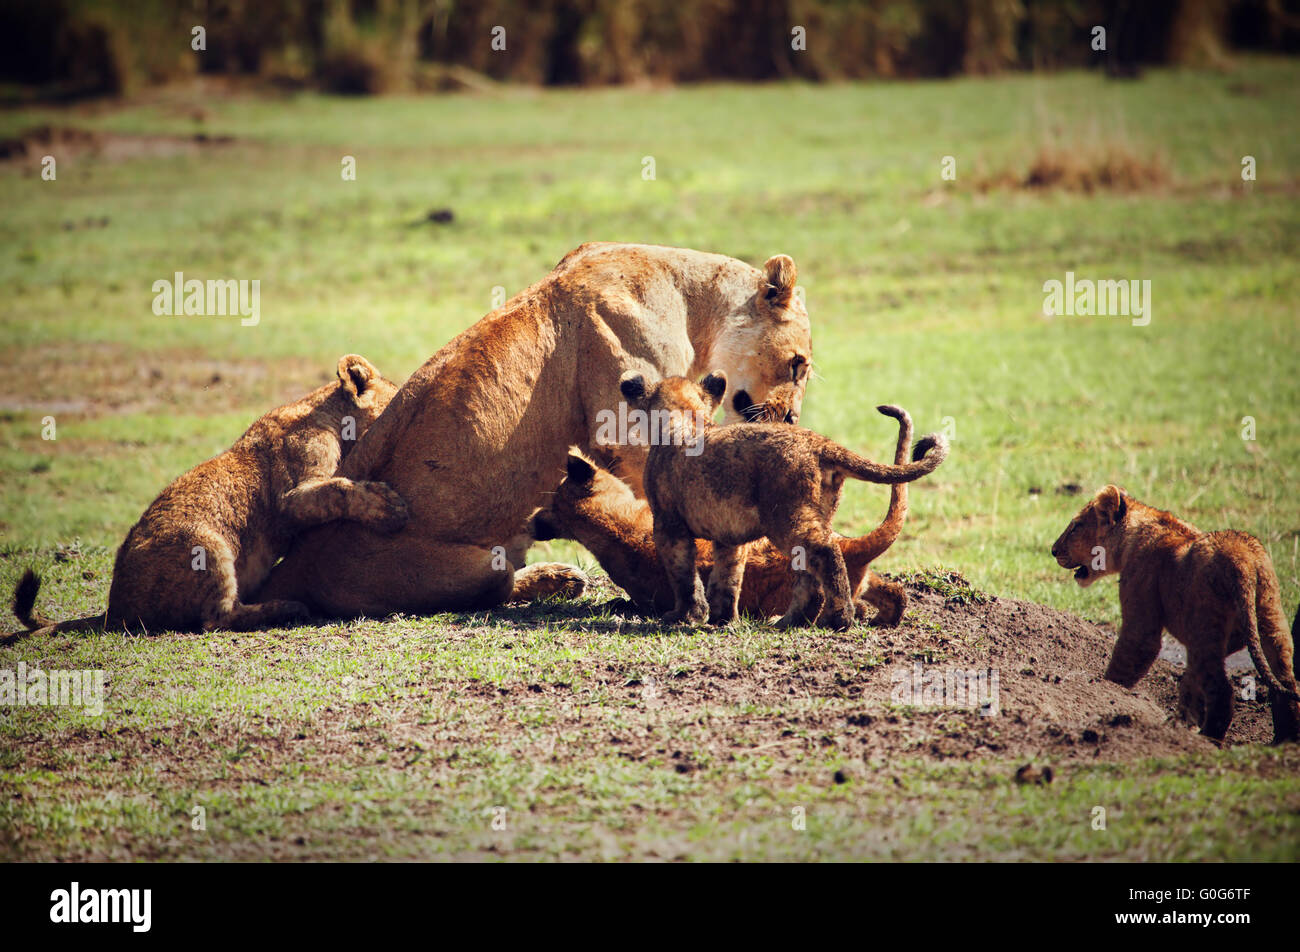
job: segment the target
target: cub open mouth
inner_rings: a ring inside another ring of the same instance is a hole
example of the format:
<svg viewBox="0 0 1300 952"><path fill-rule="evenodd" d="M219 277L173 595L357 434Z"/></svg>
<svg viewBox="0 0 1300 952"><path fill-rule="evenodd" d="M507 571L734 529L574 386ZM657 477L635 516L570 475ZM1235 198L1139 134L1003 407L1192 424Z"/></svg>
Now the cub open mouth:
<svg viewBox="0 0 1300 952"><path fill-rule="evenodd" d="M1082 581L1087 579L1091 572L1087 566L1079 566L1074 573L1074 577L1076 581Z"/></svg>

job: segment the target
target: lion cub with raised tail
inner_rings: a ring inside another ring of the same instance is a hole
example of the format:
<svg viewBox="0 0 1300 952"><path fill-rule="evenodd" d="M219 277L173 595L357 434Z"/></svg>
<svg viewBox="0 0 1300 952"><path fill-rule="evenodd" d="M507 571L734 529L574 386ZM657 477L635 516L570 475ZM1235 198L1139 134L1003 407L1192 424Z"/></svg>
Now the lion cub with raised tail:
<svg viewBox="0 0 1300 952"><path fill-rule="evenodd" d="M384 482L356 482L334 475L340 463L389 402L397 389L364 356L346 355L337 362L337 382L322 386L299 401L274 410L257 420L230 449L186 472L162 491L132 528L117 553L106 613L54 624L34 611L40 579L29 569L15 592L14 612L29 630L0 640L8 645L27 635L105 628L136 630L253 630L307 618L307 607L293 600L245 603L302 528L337 520L353 520L378 531L393 532L403 527L409 515L404 500Z"/></svg>
<svg viewBox="0 0 1300 952"><path fill-rule="evenodd" d="M909 482L934 471L947 456L947 440L939 434L925 438L928 451L920 461L899 465L877 464L807 429L783 423L712 424L712 417L727 387L726 375L716 371L697 383L671 376L652 386L639 373L628 372L619 380L623 397L650 420L650 449L642 480L653 515L653 539L674 593L675 607L663 616L664 623L728 623L736 618L748 543L766 536L781 552L790 553L794 579L789 609L776 623L780 627L819 623L840 631L850 628L855 609L845 561L830 527L846 477L881 483ZM706 596L696 568L696 538L712 541L714 561Z"/></svg>
<svg viewBox="0 0 1300 952"><path fill-rule="evenodd" d="M1131 689L1147 672L1159 654L1164 629L1187 648L1188 666L1180 686L1180 706L1198 720L1201 733L1217 741L1224 738L1232 717L1232 687L1225 671L1225 657L1245 646L1261 678L1269 686L1275 743L1300 739L1300 710L1294 667L1294 646L1284 618L1277 576L1265 547L1251 535L1235 531L1202 532L1171 514L1140 503L1115 485L1107 485L1078 514L1052 546L1051 553L1062 567L1073 570L1078 585L1086 587L1102 576L1118 574L1122 617L1121 630L1104 677Z"/></svg>

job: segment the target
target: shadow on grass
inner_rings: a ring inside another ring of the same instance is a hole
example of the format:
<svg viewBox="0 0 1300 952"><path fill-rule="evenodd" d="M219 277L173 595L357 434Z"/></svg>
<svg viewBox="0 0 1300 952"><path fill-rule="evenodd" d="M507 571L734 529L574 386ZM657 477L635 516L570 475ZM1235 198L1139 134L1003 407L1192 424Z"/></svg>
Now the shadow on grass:
<svg viewBox="0 0 1300 952"><path fill-rule="evenodd" d="M521 604L509 604L486 610L441 613L436 617L439 622L468 626L478 626L494 623L504 623L517 628L538 630L558 626L577 626L590 631L630 635L659 635L667 633L683 633L695 630L687 626L669 627L639 611L630 599L614 598L599 602L584 599L566 600L556 598Z"/></svg>

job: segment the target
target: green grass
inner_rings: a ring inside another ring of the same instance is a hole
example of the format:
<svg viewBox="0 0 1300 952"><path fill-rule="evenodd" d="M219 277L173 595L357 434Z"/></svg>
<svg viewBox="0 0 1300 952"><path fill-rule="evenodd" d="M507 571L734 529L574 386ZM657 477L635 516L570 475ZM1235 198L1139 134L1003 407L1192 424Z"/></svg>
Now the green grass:
<svg viewBox="0 0 1300 952"><path fill-rule="evenodd" d="M339 624L313 629L208 637L63 639L22 652L28 663L77 670L108 664L110 703L98 719L76 708L13 707L2 728L11 743L0 764L0 855L68 859L622 858L697 859L1293 860L1300 831L1300 749L1245 746L1216 753L1116 764L1077 759L1059 763L1050 786L1019 786L1013 780L1016 763L992 758L952 763L924 756L929 740L887 759L859 753L858 740L872 730L841 727L862 707L844 696L794 697L777 707L719 698L690 708L672 703L673 686L702 671L723 682L749 677L755 656L784 653L796 669L815 670L840 653L834 641L749 624L729 631L659 634L652 625L624 625L586 600L542 619L530 610ZM107 569L106 555L88 552L54 570L68 582L82 566ZM932 716L906 711L920 731ZM1094 828L1097 807L1104 809L1105 828ZM200 807L205 829L192 828Z"/></svg>
<svg viewBox="0 0 1300 952"><path fill-rule="evenodd" d="M954 568L982 592L1030 599L1113 623L1119 613L1113 584L1079 590L1046 552L1084 496L1107 481L1203 527L1253 532L1272 552L1288 609L1300 601L1300 377L1297 373L1300 143L1289 126L1300 99L1300 66L1259 58L1232 75L1159 70L1132 84L1081 74L935 82L512 93L496 97L213 99L204 130L237 140L197 155L60 163L56 182L0 169L0 361L0 589L8 590L29 561L52 566L54 546L80 540L86 554L51 574L41 604L58 617L102 608L114 548L154 494L179 473L228 445L257 414L329 377L339 354L356 350L399 379L490 308L495 286L511 294L540 278L571 246L592 239L648 241L723 252L757 263L779 251L795 257L813 323L815 370L802 423L881 458L890 452L892 427L870 407L898 402L924 431L946 429L954 439L950 461L914 489L907 529L878 567L891 573ZM657 760L626 762L602 743L618 713L601 712L590 732L528 723L504 741L492 728L502 702L480 707L460 733L445 694L468 681L522 685L529 676L581 682L590 665L649 666L762 656L776 642L751 628L716 636L597 637L573 619L502 654L509 630L445 616L381 626L340 626L238 639L265 649L227 682L225 637L32 647L12 656L134 671L132 715L113 708L112 741L70 743L49 767L4 763L0 830L20 831L17 855L121 855L134 837L162 857L212 850L253 855L268 836L289 854L347 855L357 829L383 855L484 855L492 844L527 855L612 856L634 841L646 856L1294 858L1295 755L1239 750L1170 765L1072 768L1050 788L1008 787L1006 765L892 764L840 786L822 783L833 761L810 756L774 778L758 756L724 764L713 751L686 775ZM1109 143L1166 156L1171 185L1140 194L982 191L974 184L1003 170L1023 172L1044 145L1084 150ZM179 269L194 277L260 278L262 321L153 316L151 283ZM1154 316L1146 328L1122 318L1044 317L1042 283L1065 275L1151 280ZM194 123L168 97L98 114L34 110L0 115L0 136L43 122L121 132L189 135ZM390 672L415 684L396 692L403 731L426 716L435 727L438 764L384 733L383 688L367 715L324 714L343 674L381 685ZM887 501L880 488L851 485L836 526L851 533L878 523ZM0 720L5 738L74 736L62 712L25 711ZM171 775L153 770L151 732L194 753L196 768ZM1110 797L1142 822L1091 832L1086 810ZM282 750L258 767L263 736L306 733L307 767ZM498 840L481 813L497 802L528 817ZM186 803L211 803L207 848L189 836ZM369 747L336 759L355 715ZM535 753L548 736L569 753L552 768ZM789 831L789 807L808 804L807 836ZM1242 187L1241 156L1256 156L1259 181ZM592 562L566 544L533 553ZM957 182L940 181L942 156L957 158ZM423 684L445 703L417 714ZM357 157L357 181L340 179L342 156ZM451 225L424 223L441 206L455 210ZM57 440L41 440L44 416L57 417ZM1257 440L1242 441L1242 417L1255 417ZM642 180L642 157L655 157L657 180ZM107 215L108 227L64 227Z"/></svg>

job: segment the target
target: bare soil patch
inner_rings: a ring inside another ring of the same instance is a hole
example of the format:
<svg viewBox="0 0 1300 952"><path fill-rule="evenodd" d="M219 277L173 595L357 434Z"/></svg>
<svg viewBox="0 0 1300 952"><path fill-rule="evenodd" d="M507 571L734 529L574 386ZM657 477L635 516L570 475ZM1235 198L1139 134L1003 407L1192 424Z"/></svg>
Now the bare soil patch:
<svg viewBox="0 0 1300 952"><path fill-rule="evenodd" d="M28 164L47 154L61 162L89 156L108 161L122 161L137 158L153 158L180 155L198 155L202 150L232 144L234 137L200 132L186 136L164 135L137 135L86 129L68 126L42 125L27 130L15 137L0 140L0 162Z"/></svg>
<svg viewBox="0 0 1300 952"><path fill-rule="evenodd" d="M806 631L795 650L774 650L747 667L707 664L686 672L644 672L621 686L631 700L642 691L644 678L653 676L662 686L659 703L686 724L711 707L751 707L771 712L724 719L726 736L712 739L717 753L725 757L760 747L773 757L815 744L837 747L869 761L902 755L943 760L993 757L1048 762L1083 759L1122 760L1213 750L1215 745L1175 717L1182 666L1163 656L1134 691L1127 690L1102 678L1116 636L1109 628L1035 603L995 598L981 604L935 592L912 580L908 616L897 630L859 629L848 635ZM904 675L915 677L919 663L922 685L931 675L945 676L950 670L998 672L998 714L989 717L973 708L895 704L896 688ZM1263 689L1255 701L1242 700L1238 689L1235 713L1227 744L1266 743L1272 738L1271 717ZM538 683L518 689L484 685L478 689L483 698L506 695L512 708L551 703L571 691ZM612 668L606 673L613 684L625 673ZM1240 685L1241 668L1229 672Z"/></svg>
<svg viewBox="0 0 1300 952"><path fill-rule="evenodd" d="M1102 678L1115 635L1101 625L1034 603L994 597L982 603L965 600L963 590L943 595L914 580L908 582L912 602L903 626L890 630L859 628L845 635L812 629L744 664L733 657L686 666L660 667L594 659L589 675L577 685L527 676L495 682L476 678L412 677L379 704L339 697L298 725L255 716L236 724L208 719L199 733L189 724L159 725L148 734L170 738L162 748L132 730L86 730L27 736L16 745L29 767L111 754L125 767L149 765L160 774L192 782L209 773L202 760L214 747L257 749L256 765L231 783L262 775L270 783L281 768L308 759L327 771L373 762L376 754L417 752L422 765L453 768L457 746L486 742L512 747L520 756L561 763L589 758L593 741L627 759L672 758L682 772L696 770L702 755L713 761L760 755L780 761L801 760L811 748L835 748L842 759L878 763L901 757L935 761L1009 759L1009 778L1020 763L1051 764L1084 760L1118 761L1208 751L1216 746L1174 716L1181 666L1163 658L1132 692ZM974 706L897 704L899 673L915 674L918 664L926 675L957 669L998 672L997 713L987 716ZM167 639L229 637L232 652L261 658L268 675L282 672L321 635L313 628L253 636L164 635ZM1238 700L1227 744L1266 744L1271 737L1271 717L1262 687L1256 701ZM617 614L592 621L590 628L642 638L659 630L656 623ZM555 618L533 608L503 610L492 617L525 628L555 623ZM452 642L479 637L473 624L448 626L438 637ZM123 697L150 691L124 671ZM556 605L571 622L591 605ZM326 640L345 648L349 638L376 636L340 633Z"/></svg>
<svg viewBox="0 0 1300 952"><path fill-rule="evenodd" d="M217 359L200 352L170 350L144 353L121 344L60 342L55 344L32 344L24 356L29 365L42 367L45 372L37 375L5 375L0 381L0 413L70 413L85 417L152 412L211 414L244 407L268 409L287 402L332 379L331 366L302 358L252 359Z"/></svg>
<svg viewBox="0 0 1300 952"><path fill-rule="evenodd" d="M550 810L568 811L583 779L618 777L619 764L644 769L644 777L678 774L722 798L740 782L761 784L775 795L813 783L906 792L917 764L969 764L974 778L998 777L1009 785L1067 785L1080 767L1214 751L1216 746L1173 718L1180 667L1162 659L1133 692L1101 679L1114 635L1097 624L1035 604L1009 599L972 600L961 583L940 588L912 579L909 617L899 629L796 632L752 656L728 649L695 654L693 664L632 664L596 647L595 639L656 637L657 622L595 611L591 601L495 611L485 632L483 614L443 617L433 637L474 668L522 652L526 662L502 679L450 674L420 646L432 633L401 618L352 626L234 635L160 635L166 639L220 639L212 675L286 686L303 677L302 660L359 651L383 659L336 683L317 706L277 714L273 690L269 707L182 713L166 699L177 688L150 663L137 666L137 646L105 640L104 667L110 671L106 717L91 724L6 731L4 766L23 782L0 781L0 794L16 805L44 796L109 812L122 797L189 827L180 806L220 795L243 803L260 790L300 791L307 813L291 816L284 837L252 837L204 845L177 836L59 840L61 859L162 859L207 852L227 858L330 858L370 850L360 830L415 850L419 836L444 837L450 816L487 795L483 784L508 764L526 765ZM925 670L991 667L999 673L998 712L896 704L894 673L920 663ZM573 682L529 668L525 631L567 622L564 640L582 661ZM353 806L316 798L358 783L389 783L401 793L391 807L401 830L376 814L366 827ZM1266 744L1272 732L1263 690L1259 701L1239 701L1227 744ZM47 859L46 839L25 820L0 839L0 856ZM667 817L665 803L634 797L626 809ZM162 699L163 719L140 719L130 708ZM63 637L49 642L46 667L74 641Z"/></svg>

